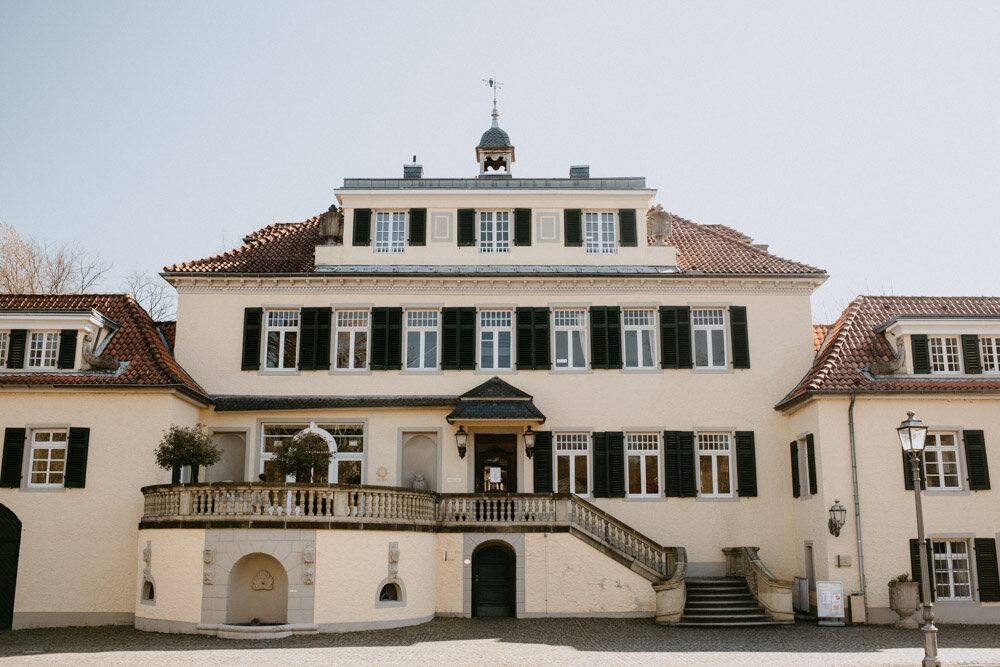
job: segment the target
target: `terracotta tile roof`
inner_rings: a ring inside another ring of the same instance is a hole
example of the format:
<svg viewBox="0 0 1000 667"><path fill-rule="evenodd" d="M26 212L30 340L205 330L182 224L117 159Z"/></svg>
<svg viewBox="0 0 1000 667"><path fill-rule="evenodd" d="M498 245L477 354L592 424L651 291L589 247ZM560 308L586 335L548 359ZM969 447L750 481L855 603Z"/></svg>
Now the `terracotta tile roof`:
<svg viewBox="0 0 1000 667"><path fill-rule="evenodd" d="M676 246L678 253L678 265L682 272L736 274L803 274L826 275L823 270L779 257L768 252L764 246L753 245L751 238L733 229L720 225L700 225L675 216L670 243ZM319 243L318 216L303 222L274 224L247 235L244 239L244 245L220 255L166 267L163 271L171 273L308 273L314 270L314 248Z"/></svg>
<svg viewBox="0 0 1000 667"><path fill-rule="evenodd" d="M826 324L813 324L814 353L818 354L828 333L832 327L832 325Z"/></svg>
<svg viewBox="0 0 1000 667"><path fill-rule="evenodd" d="M175 346L176 328L176 321L158 321L154 323L156 327L163 335L172 354Z"/></svg>
<svg viewBox="0 0 1000 667"><path fill-rule="evenodd" d="M173 387L202 398L207 398L207 394L177 363L157 331L156 325L143 308L127 294L0 294L0 310L69 310L94 309L119 326L101 354L128 363L124 370L117 373L91 371L41 374L28 371L0 373L0 386L19 385L67 385L83 387L100 386L124 386ZM83 345L84 341L80 339L77 345Z"/></svg>
<svg viewBox="0 0 1000 667"><path fill-rule="evenodd" d="M779 410L813 393L862 392L960 392L1000 392L1000 378L984 375L953 378L935 378L931 376L872 376L863 370L876 361L888 361L894 354L884 336L874 330L893 318L901 316L987 316L1000 317L1000 297L927 297L859 296L845 310L831 328L809 371L799 383L778 405Z"/></svg>

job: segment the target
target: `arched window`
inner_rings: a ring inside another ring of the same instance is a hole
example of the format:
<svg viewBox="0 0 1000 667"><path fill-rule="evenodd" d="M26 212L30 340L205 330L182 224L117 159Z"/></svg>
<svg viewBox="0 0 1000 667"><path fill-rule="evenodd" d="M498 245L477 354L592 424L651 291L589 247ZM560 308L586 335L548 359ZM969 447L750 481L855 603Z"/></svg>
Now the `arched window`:
<svg viewBox="0 0 1000 667"><path fill-rule="evenodd" d="M143 583L141 594L141 600L145 602L151 602L155 600L155 590L153 582L147 578Z"/></svg>
<svg viewBox="0 0 1000 667"><path fill-rule="evenodd" d="M399 587L394 583L388 583L383 586L379 594L379 601L399 601Z"/></svg>
<svg viewBox="0 0 1000 667"><path fill-rule="evenodd" d="M406 606L406 594L405 587L401 579L395 577L390 579L385 579L381 582L376 590L375 608L396 607L401 607Z"/></svg>

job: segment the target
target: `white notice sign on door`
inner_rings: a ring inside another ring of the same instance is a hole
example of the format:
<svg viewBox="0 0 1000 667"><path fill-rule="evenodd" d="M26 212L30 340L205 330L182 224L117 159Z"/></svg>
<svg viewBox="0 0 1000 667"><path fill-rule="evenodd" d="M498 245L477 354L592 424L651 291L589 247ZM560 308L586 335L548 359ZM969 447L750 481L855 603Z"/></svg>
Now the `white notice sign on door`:
<svg viewBox="0 0 1000 667"><path fill-rule="evenodd" d="M489 478L490 483L501 483L501 467L490 467Z"/></svg>

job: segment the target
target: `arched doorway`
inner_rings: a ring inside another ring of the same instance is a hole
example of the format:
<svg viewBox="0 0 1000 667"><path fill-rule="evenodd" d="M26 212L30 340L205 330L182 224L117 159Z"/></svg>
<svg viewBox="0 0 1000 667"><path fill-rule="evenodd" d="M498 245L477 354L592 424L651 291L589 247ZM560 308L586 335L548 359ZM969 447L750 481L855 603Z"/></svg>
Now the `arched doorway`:
<svg viewBox="0 0 1000 667"><path fill-rule="evenodd" d="M287 623L288 603L288 580L286 570L279 561L270 555L259 553L253 553L240 558L233 566L229 575L226 623L231 624L279 625Z"/></svg>
<svg viewBox="0 0 1000 667"><path fill-rule="evenodd" d="M12 625L20 541L21 537L21 522L15 514L5 506L0 503L0 630L11 629Z"/></svg>
<svg viewBox="0 0 1000 667"><path fill-rule="evenodd" d="M515 617L515 570L516 556L514 550L504 543L491 542L480 546L474 553L472 559L472 615L478 617Z"/></svg>

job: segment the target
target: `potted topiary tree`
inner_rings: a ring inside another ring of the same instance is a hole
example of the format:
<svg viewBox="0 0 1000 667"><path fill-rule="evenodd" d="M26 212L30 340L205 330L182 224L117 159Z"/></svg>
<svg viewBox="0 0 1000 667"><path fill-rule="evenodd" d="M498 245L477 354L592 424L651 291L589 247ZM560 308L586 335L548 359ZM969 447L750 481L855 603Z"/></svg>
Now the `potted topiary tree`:
<svg viewBox="0 0 1000 667"><path fill-rule="evenodd" d="M920 625L913 616L920 609L919 594L919 582L910 581L908 573L902 573L888 583L890 607L900 618L896 626L911 629L916 628Z"/></svg>
<svg viewBox="0 0 1000 667"><path fill-rule="evenodd" d="M312 482L316 471L327 471L331 457L329 446L326 439L317 433L313 432L303 432L277 446L274 450L274 462L282 476L294 475L297 482Z"/></svg>
<svg viewBox="0 0 1000 667"><path fill-rule="evenodd" d="M198 471L200 466L211 466L221 459L221 452L212 439L210 434L201 423L193 427L187 427L172 425L164 434L155 452L156 462L162 468L174 471L174 483L179 482L181 469L186 466L191 466L191 482L198 482Z"/></svg>

